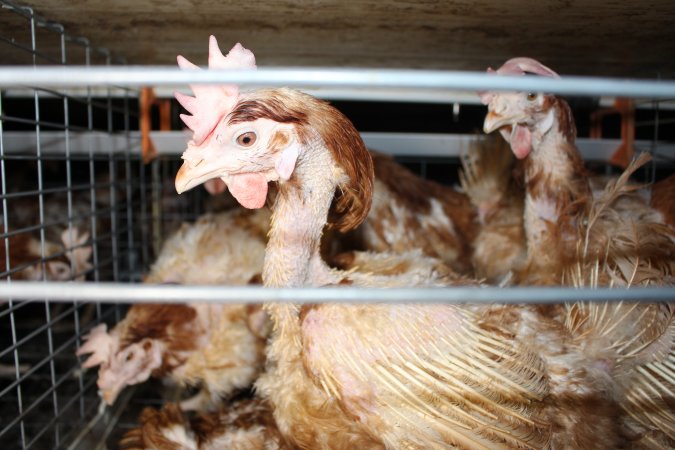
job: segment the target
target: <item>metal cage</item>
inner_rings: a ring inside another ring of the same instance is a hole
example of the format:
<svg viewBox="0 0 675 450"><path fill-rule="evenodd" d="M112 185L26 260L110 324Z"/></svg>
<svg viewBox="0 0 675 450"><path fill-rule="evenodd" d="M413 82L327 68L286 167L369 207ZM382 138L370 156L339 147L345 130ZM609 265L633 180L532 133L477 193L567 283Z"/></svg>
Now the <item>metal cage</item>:
<svg viewBox="0 0 675 450"><path fill-rule="evenodd" d="M136 398L136 408L100 411L94 371L82 371L75 353L83 335L100 322L115 323L123 317L125 304L135 301L246 301L302 299L306 301L350 301L360 297L362 290L265 291L253 288L235 290L150 287L135 288L126 283L139 282L160 247L163 237L183 220L193 219L208 209L204 192L196 191L180 198L175 195L172 179L179 165L185 137L179 132L152 133L161 155L149 164L143 163L139 130L139 85L167 86L194 78L197 82L240 81L252 74L187 74L160 68L125 72L124 62L83 38L70 36L61 26L35 14L31 8L0 0L0 14L9 26L0 31L0 55L9 55L21 65L0 70L0 169L2 209L0 290L0 442L11 448L103 448L114 426L132 426L141 406L153 403L152 396ZM517 88L523 80L464 74L393 71L338 71L269 69L257 72L253 84L323 84L338 91L319 90L314 93L334 99L391 100L453 103L444 92L449 87L466 91L491 86L497 89ZM619 93L644 99L637 125L640 129L636 148L653 153L655 162L642 174L645 181L654 181L660 168L671 171L675 155L671 125L675 120L670 99L675 98L675 83L641 82L627 84L609 80L541 80L542 89L562 93L610 95ZM470 135L422 135L363 132L367 145L389 151L424 176L435 162L453 165ZM499 293L494 289L428 292L430 301L559 301L575 299L626 299L616 293L600 290L516 290ZM578 140L587 160L604 165L620 140ZM633 300L674 300L673 289L653 289L631 294ZM373 301L409 301L418 297L407 290L373 293ZM71 72L60 72L57 67L78 66ZM131 395L129 390L119 403L124 405Z"/></svg>

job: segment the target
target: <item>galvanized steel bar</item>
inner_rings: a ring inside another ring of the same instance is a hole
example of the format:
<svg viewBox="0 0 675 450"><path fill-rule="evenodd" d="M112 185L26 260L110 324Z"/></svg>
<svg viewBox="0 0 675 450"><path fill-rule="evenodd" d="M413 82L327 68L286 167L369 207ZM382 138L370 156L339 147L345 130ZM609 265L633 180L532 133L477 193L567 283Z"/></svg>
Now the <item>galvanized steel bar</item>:
<svg viewBox="0 0 675 450"><path fill-rule="evenodd" d="M472 91L532 91L571 95L612 96L653 98L671 98L675 96L675 80L648 80L569 76L558 79L546 77L496 76L481 72L395 69L278 67L253 70L214 70L186 71L171 67L151 66L122 67L44 66L36 68L0 66L0 86L55 86L66 87L89 86L185 86L189 84L239 84L249 86L331 87L336 88L390 88L423 90L428 89L450 89Z"/></svg>
<svg viewBox="0 0 675 450"><path fill-rule="evenodd" d="M556 303L570 301L634 301L638 302L675 301L675 287L615 289L603 288L523 287L510 288L484 287L410 288L387 289L342 287L308 288L287 288L273 289L255 286L201 286L100 283L15 282L0 285L0 299L24 300L45 299L56 302L88 301L106 303L185 303L190 301L210 303L288 302L293 303L322 303L326 302L347 303L381 302L398 303L470 303L483 304L506 303Z"/></svg>

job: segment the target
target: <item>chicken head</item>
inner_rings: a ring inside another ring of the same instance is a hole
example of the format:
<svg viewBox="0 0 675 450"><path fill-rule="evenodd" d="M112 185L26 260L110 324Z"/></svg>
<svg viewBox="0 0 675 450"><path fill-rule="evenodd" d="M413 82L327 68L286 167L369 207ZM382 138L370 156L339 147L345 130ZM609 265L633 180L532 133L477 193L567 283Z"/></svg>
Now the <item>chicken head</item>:
<svg viewBox="0 0 675 450"><path fill-rule="evenodd" d="M162 365L162 344L157 340L147 338L132 344L111 355L107 362L103 363L99 369L99 375L97 383L101 396L107 404L112 405L123 388L127 386L144 382L150 377L152 373Z"/></svg>
<svg viewBox="0 0 675 450"><path fill-rule="evenodd" d="M176 93L177 100L194 115L182 118L195 133L182 157L184 162L176 177L176 190L181 193L203 183L216 179L222 180L235 198L246 208L260 208L265 204L268 181L288 180L293 172L298 154L298 145L294 136L292 124L268 119L247 120L229 115L236 105L246 109L245 99L240 96L236 86L213 86L206 88L192 86L195 98ZM211 35L209 53L209 68L255 68L255 60L252 53L238 44L229 52L227 57L222 56L215 38ZM179 56L179 65L183 68L195 67Z"/></svg>
<svg viewBox="0 0 675 450"><path fill-rule="evenodd" d="M527 157L532 149L533 139L538 139L550 130L555 120L554 111L551 105L554 100L553 96L540 93L526 92L505 92L491 93L480 93L482 102L488 106L488 113L484 122L484 132L489 133L498 130L510 145L515 156L519 159ZM531 74L554 77L558 76L555 72L542 64L529 58L512 58L496 71L488 68L488 72L500 75L522 75Z"/></svg>
<svg viewBox="0 0 675 450"><path fill-rule="evenodd" d="M106 324L100 324L84 337L86 341L77 352L78 356L90 354L89 358L82 363L83 368L99 367L98 379L97 383L100 395L107 404L112 405L121 391L125 386L140 383L147 380L155 369L159 368L162 363L162 351L161 344L156 340L147 338L120 348L120 337L114 330L108 334Z"/></svg>
<svg viewBox="0 0 675 450"><path fill-rule="evenodd" d="M202 146L196 147L189 143L182 157L184 161L176 177L176 190L181 193L209 180L219 178L225 183L232 194L245 208L259 208L264 205L268 190L267 183L271 181L288 180L293 172L298 154L299 146L291 124L279 123L269 119L258 119L251 122L231 123L225 118L218 125Z"/></svg>

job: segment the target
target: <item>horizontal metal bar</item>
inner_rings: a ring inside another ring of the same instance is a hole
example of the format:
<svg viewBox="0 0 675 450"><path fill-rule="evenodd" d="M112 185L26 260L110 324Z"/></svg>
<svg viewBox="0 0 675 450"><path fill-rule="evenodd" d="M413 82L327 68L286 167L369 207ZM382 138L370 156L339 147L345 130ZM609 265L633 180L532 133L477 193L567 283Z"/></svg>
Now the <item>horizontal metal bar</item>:
<svg viewBox="0 0 675 450"><path fill-rule="evenodd" d="M29 125L47 127L63 130L82 131L88 131L87 127L71 125L67 126L61 123L45 121L37 121L33 119L29 119L18 117L3 115L0 114L0 121L4 121L7 123L20 123L25 125Z"/></svg>
<svg viewBox="0 0 675 450"><path fill-rule="evenodd" d="M94 86L107 85L130 86L162 86L166 85L183 86L187 84L239 84L249 86L271 86L353 88L390 88L424 90L429 89L453 89L469 91L526 91L547 92L559 94L596 96L607 95L627 97L672 98L675 94L675 81L620 79L569 76L557 79L547 77L495 76L480 72L388 69L301 68L293 67L261 68L257 70L181 70L177 68L151 66L111 67L60 66L24 67L2 66L0 70L0 86Z"/></svg>
<svg viewBox="0 0 675 450"><path fill-rule="evenodd" d="M470 134L406 133L373 132L362 132L361 136L368 147L397 156L438 157L456 157L467 152L471 143L476 141L476 135ZM136 131L125 133L83 132L70 132L69 137L70 155L95 154L111 154L127 153L134 157L140 157L140 133ZM622 142L620 139L600 139L578 138L577 144L584 158L589 161L608 161ZM184 131L152 131L151 137L159 155L180 155L185 149L189 137ZM6 153L35 153L36 132L28 131L24 132L15 131L4 133L3 145ZM64 132L40 131L41 154L62 154L65 147ZM658 149L675 153L675 144L663 142L656 142ZM653 141L639 140L633 145L649 148L653 145Z"/></svg>
<svg viewBox="0 0 675 450"><path fill-rule="evenodd" d="M89 155L85 153L77 154L66 154L65 149L60 152L56 152L45 155L14 154L8 155L0 155L0 160L15 161L59 161L63 162L68 161L88 161L92 160L97 161L108 161L125 162L129 160L134 163L138 163L140 159L140 155L131 155L127 153L126 154L121 152L112 154L108 153Z"/></svg>
<svg viewBox="0 0 675 450"><path fill-rule="evenodd" d="M133 113L136 112L127 111L124 107L112 105L102 101L98 101L89 94L85 92L83 95L78 96L70 95L66 93L40 87L33 89L41 94L41 99L52 98L65 99L83 105L90 105L95 108L107 110L122 114ZM134 96L138 95L138 92L134 92ZM104 93L104 99L108 99Z"/></svg>
<svg viewBox="0 0 675 450"><path fill-rule="evenodd" d="M95 131L85 132L70 131L69 136L69 150L71 155L80 154L87 154L134 153L140 156L140 142L141 136L139 132L124 132L110 133ZM38 140L35 131L14 131L3 133L4 153L35 153L35 144ZM42 154L63 154L66 147L64 131L40 131L40 150Z"/></svg>
<svg viewBox="0 0 675 450"><path fill-rule="evenodd" d="M128 183L133 187L140 186L139 182L132 180L119 180L115 181L99 182L93 184L79 183L64 187L44 188L41 190L35 190L16 192L12 192L4 194L0 194L0 200L5 199L16 199L39 195L47 195L71 192L88 191L93 188L96 189L118 188L126 187ZM103 158L99 161L109 161L109 158ZM118 157L117 162L122 162L125 160ZM10 158L4 157L0 157L0 160L4 159L6 160ZM42 157L37 160L45 160ZM0 238L4 237L6 235L0 235ZM61 222L52 222L55 223L63 223ZM31 159L33 162L35 159Z"/></svg>
<svg viewBox="0 0 675 450"><path fill-rule="evenodd" d="M675 288L667 287L649 288L613 289L604 288L592 289L588 288L580 289L560 287L528 287L508 288L486 287L410 288L385 289L342 287L308 288L284 288L272 289L255 286L194 286L103 283L13 282L0 284L0 299L35 301L49 300L53 302L90 301L109 303L183 303L190 301L213 303L254 303L267 301L290 303L353 303L376 302L403 303L477 303L481 304L504 303L554 303L572 301L675 301Z"/></svg>
<svg viewBox="0 0 675 450"><path fill-rule="evenodd" d="M91 189L93 185L85 184L78 184L64 187L46 188L36 190L32 190L16 192L12 192L4 194L0 194L0 200L5 199L9 200L41 195L49 195L70 192L85 191ZM5 236L3 234L0 238Z"/></svg>
<svg viewBox="0 0 675 450"><path fill-rule="evenodd" d="M421 90L389 88L372 89L368 88L338 88L316 86L312 87L300 87L302 91L315 97L332 101L346 100L351 101L390 102L415 103L474 105L481 104L480 99L475 92L445 89L427 89ZM101 86L93 87L78 86L60 89L61 95L66 95L70 98L94 97L115 98L128 98L137 97L139 93L138 89L121 87L111 90ZM2 92L6 98L32 97L35 89L20 87L13 87ZM159 99L173 99L176 86L159 86L154 89L155 96ZM636 109L643 110L653 110L655 100L650 98L635 100ZM666 110L675 110L675 99L671 98L657 100L659 109ZM599 107L613 107L616 96L601 96L599 100ZM134 117L139 116L134 110L129 113ZM40 88L45 93L48 89Z"/></svg>

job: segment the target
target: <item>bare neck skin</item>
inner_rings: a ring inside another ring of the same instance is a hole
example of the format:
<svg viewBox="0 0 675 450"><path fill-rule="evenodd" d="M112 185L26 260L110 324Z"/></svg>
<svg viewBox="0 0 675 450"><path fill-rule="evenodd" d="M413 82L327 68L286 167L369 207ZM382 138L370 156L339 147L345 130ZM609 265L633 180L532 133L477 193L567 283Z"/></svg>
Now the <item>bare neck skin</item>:
<svg viewBox="0 0 675 450"><path fill-rule="evenodd" d="M301 152L292 178L287 182L279 183L279 193L275 202L268 242L264 261L263 278L265 286L280 287L314 286L338 282L341 278L325 264L320 255L320 240L338 181L343 172L336 165L329 151L317 135Z"/></svg>
<svg viewBox="0 0 675 450"><path fill-rule="evenodd" d="M590 194L590 190L582 159L575 145L575 131L567 106L556 98L549 114L554 114L552 127L542 133L536 129L532 134L532 151L525 161L525 174L526 192L524 218L524 225L528 248L528 257L530 261L542 266L556 265L562 256L565 242L576 237L572 235L584 205Z"/></svg>

